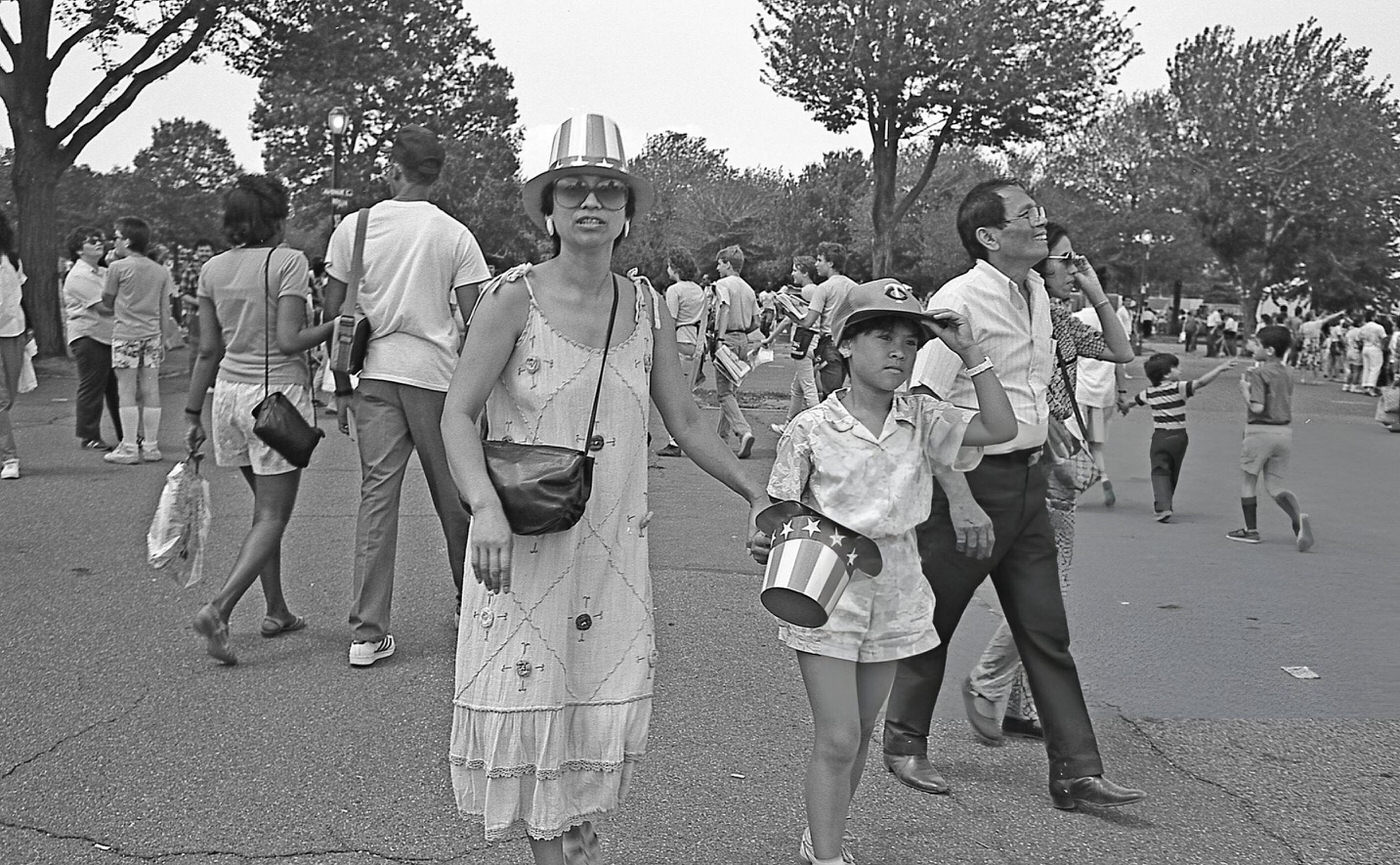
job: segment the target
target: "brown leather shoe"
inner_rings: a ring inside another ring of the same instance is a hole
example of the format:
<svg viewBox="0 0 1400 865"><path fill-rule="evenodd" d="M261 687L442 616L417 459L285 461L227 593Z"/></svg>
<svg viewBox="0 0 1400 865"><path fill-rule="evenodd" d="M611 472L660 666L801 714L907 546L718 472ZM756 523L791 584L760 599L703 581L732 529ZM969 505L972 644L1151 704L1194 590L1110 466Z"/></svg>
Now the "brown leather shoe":
<svg viewBox="0 0 1400 865"><path fill-rule="evenodd" d="M884 763L888 771L904 785L922 792L938 795L945 795L952 792L948 782L933 768L926 755L900 755L884 753Z"/></svg>
<svg viewBox="0 0 1400 865"><path fill-rule="evenodd" d="M1049 785L1050 797L1055 808L1063 810L1075 810L1078 805L1088 805L1100 807L1116 807L1140 801L1147 796L1144 791L1118 785L1100 776L1087 776L1078 778L1052 779Z"/></svg>
<svg viewBox="0 0 1400 865"><path fill-rule="evenodd" d="M1010 716L1003 718L1002 730L1005 735L1022 738L1044 740L1044 731L1038 722Z"/></svg>

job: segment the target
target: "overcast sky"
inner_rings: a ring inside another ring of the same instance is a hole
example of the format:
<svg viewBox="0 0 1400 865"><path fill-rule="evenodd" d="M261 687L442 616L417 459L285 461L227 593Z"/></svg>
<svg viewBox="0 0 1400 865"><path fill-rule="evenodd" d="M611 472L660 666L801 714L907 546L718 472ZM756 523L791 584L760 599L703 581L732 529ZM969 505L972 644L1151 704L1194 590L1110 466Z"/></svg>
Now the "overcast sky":
<svg viewBox="0 0 1400 865"><path fill-rule="evenodd" d="M527 137L522 165L529 175L539 171L556 125L574 112L595 111L611 115L621 126L630 152L636 152L648 134L670 129L703 136L714 146L727 149L733 165L800 168L830 149L855 146L869 152L868 136L859 126L845 136L832 134L810 119L796 102L776 96L760 79L762 56L750 33L759 8L756 0L466 0L480 33L493 42L498 59L515 75L515 93ZM1232 26L1241 37L1273 35L1315 16L1326 31L1343 35L1350 45L1372 48L1371 74L1400 81L1400 19L1393 0L1139 0L1128 18L1145 53L1127 66L1120 85L1130 91L1165 85L1165 65L1177 44L1213 24ZM145 91L137 104L88 146L78 160L100 170L129 165L134 154L150 141L151 128L161 120L177 117L206 121L224 133L243 167L260 168L260 146L251 138L248 121L257 83L213 64L188 65ZM98 77L74 56L53 90L51 116L66 112ZM1108 8L1121 14L1136 4L1127 0L1105 0ZM8 123L0 131L0 142L10 143Z"/></svg>

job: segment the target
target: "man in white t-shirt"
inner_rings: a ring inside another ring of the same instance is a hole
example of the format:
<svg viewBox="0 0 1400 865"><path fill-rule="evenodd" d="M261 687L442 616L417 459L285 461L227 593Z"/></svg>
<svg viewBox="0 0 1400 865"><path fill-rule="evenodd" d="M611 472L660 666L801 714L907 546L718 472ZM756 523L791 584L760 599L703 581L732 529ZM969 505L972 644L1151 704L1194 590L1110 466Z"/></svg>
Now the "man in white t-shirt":
<svg viewBox="0 0 1400 865"><path fill-rule="evenodd" d="M490 275L479 245L470 230L429 202L427 197L443 166L445 153L436 135L421 126L405 126L395 134L388 177L393 198L368 208L363 277L355 302L371 325L371 337L357 388L352 390L349 375L335 373L336 399L340 430L348 434L352 407L362 473L350 618L353 638L349 656L351 666L368 666L395 653L390 621L401 488L410 454L416 449L446 538L450 571L460 600L469 520L449 471L439 423L460 343L460 331L449 303L455 293L458 310L472 310L479 287ZM339 314L351 270L357 214L344 219L333 234L328 252L325 314L329 319Z"/></svg>
<svg viewBox="0 0 1400 865"><path fill-rule="evenodd" d="M809 313L802 325L818 333L817 345L812 355L819 399L823 400L845 383L845 365L831 337L835 310L857 284L841 272L845 268L846 250L840 243L824 242L817 246L816 271L823 281L816 285L809 308Z"/></svg>

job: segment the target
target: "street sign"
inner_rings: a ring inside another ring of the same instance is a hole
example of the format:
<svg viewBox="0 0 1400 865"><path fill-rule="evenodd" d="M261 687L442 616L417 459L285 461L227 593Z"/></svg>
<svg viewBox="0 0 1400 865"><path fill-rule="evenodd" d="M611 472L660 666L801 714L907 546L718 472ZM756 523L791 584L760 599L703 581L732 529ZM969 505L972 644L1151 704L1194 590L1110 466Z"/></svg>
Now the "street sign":
<svg viewBox="0 0 1400 865"><path fill-rule="evenodd" d="M328 197L348 199L352 194L352 190L348 188L326 188L323 194Z"/></svg>

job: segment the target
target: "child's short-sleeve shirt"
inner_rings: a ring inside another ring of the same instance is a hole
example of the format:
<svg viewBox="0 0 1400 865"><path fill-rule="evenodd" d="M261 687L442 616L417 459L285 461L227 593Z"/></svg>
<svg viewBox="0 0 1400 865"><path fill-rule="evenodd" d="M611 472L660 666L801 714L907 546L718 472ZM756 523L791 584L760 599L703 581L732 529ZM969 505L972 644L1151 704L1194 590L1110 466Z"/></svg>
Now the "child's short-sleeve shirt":
<svg viewBox="0 0 1400 865"><path fill-rule="evenodd" d="M839 398L844 390L829 396L823 403L796 416L781 439L768 486L768 494L775 499L800 501L871 539L903 534L927 519L931 503L934 463L953 466L967 426L977 413L923 394L897 394L879 436L873 434L851 415Z"/></svg>
<svg viewBox="0 0 1400 865"><path fill-rule="evenodd" d="M1186 400L1194 394L1193 382L1187 381L1175 381L1153 386L1139 393L1135 398L1136 404L1150 407L1155 430L1186 430Z"/></svg>
<svg viewBox="0 0 1400 865"><path fill-rule="evenodd" d="M1291 378L1286 368L1280 363L1264 363L1246 372L1246 377L1249 387L1249 400L1253 403L1262 403L1264 407L1261 412L1247 411L1247 425L1287 425L1291 423L1291 399L1293 387Z"/></svg>

